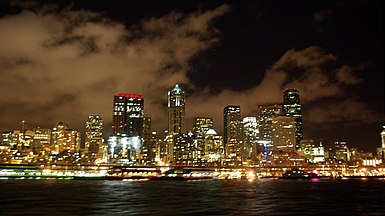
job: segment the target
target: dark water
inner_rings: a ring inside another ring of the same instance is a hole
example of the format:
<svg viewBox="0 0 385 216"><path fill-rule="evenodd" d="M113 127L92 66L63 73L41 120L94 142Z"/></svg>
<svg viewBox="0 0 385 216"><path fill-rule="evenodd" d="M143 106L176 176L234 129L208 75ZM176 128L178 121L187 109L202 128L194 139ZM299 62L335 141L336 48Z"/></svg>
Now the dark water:
<svg viewBox="0 0 385 216"><path fill-rule="evenodd" d="M385 215L385 180L321 180L317 181L305 180L287 180L265 179L252 182L244 181L218 181L214 180L183 182L167 181L124 182L120 181L87 181L65 180L0 180L0 203L2 215L155 215L306 215Z"/></svg>

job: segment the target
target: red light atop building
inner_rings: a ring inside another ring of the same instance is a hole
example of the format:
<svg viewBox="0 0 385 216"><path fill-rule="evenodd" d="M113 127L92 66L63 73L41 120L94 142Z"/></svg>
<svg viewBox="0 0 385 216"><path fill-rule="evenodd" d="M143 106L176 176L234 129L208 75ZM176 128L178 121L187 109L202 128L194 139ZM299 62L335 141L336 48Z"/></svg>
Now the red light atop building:
<svg viewBox="0 0 385 216"><path fill-rule="evenodd" d="M300 91L296 88L287 88L282 91L284 93L288 91Z"/></svg>
<svg viewBox="0 0 385 216"><path fill-rule="evenodd" d="M116 93L115 96L119 96L129 98L135 98L142 99L142 95L138 94L130 94L120 93Z"/></svg>

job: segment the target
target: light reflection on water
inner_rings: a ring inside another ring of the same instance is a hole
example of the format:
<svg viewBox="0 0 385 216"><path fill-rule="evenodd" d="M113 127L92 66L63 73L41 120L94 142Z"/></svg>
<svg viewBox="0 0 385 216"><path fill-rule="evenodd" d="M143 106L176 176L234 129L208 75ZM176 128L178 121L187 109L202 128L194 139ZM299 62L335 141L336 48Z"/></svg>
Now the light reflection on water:
<svg viewBox="0 0 385 216"><path fill-rule="evenodd" d="M381 200L385 200L385 180L328 180L322 179L317 181L309 180L289 180L263 179L251 182L247 181L222 181L218 180L192 181L151 181L139 182L105 181L48 180L0 180L0 204L3 215L178 215L182 214L227 215L290 215L299 214L303 215L316 214L332 215L337 214L385 214L385 209Z"/></svg>

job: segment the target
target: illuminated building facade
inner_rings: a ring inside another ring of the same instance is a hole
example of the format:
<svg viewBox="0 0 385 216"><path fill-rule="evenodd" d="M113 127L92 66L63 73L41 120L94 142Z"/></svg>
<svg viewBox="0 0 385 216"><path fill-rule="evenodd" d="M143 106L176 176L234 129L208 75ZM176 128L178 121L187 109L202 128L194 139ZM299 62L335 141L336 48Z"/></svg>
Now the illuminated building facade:
<svg viewBox="0 0 385 216"><path fill-rule="evenodd" d="M206 132L204 140L204 158L205 164L212 165L216 166L221 164L220 163L221 159L223 159L223 151L222 136L217 135L217 133L214 129L210 129Z"/></svg>
<svg viewBox="0 0 385 216"><path fill-rule="evenodd" d="M39 155L47 156L50 154L51 150L51 129L48 129L38 128L33 130L34 134L33 143L34 154Z"/></svg>
<svg viewBox="0 0 385 216"><path fill-rule="evenodd" d="M140 159L141 157L141 164L154 165L155 165L156 151L156 132L152 132L151 129L151 117L144 117L143 120L143 134L144 140L143 144L141 148Z"/></svg>
<svg viewBox="0 0 385 216"><path fill-rule="evenodd" d="M243 118L244 138L244 145L243 150L244 160L250 160L255 162L257 158L258 152L258 146L257 142L259 137L259 130L257 121L256 117L247 117Z"/></svg>
<svg viewBox="0 0 385 216"><path fill-rule="evenodd" d="M349 155L349 151L347 145L348 144L344 141L336 141L335 143L334 141L335 151L335 155L337 160L340 160L346 162L350 160Z"/></svg>
<svg viewBox="0 0 385 216"><path fill-rule="evenodd" d="M298 149L300 148L300 139L301 141L303 137L302 126L302 108L300 102L299 91L296 89L285 89L283 92L283 107L284 115L294 117L295 121L295 131L296 143L295 148Z"/></svg>
<svg viewBox="0 0 385 216"><path fill-rule="evenodd" d="M195 164L200 164L202 163L201 159L202 160L205 154L205 140L206 132L213 128L213 118L211 117L195 117L194 120L193 126L193 130L194 144L196 151L194 151L193 156L195 160Z"/></svg>
<svg viewBox="0 0 385 216"><path fill-rule="evenodd" d="M86 133L85 146L85 150L86 154L91 161L93 161L97 159L101 159L101 157L103 150L104 139L103 138L103 119L99 116L101 115L90 114L86 123Z"/></svg>
<svg viewBox="0 0 385 216"><path fill-rule="evenodd" d="M235 135L236 135L236 130L235 132L237 126L241 120L240 111L240 106L239 106L229 105L231 106L226 106L224 109L224 138L223 136L224 142L223 141L224 147L224 153L226 157L231 153L227 152L227 151L230 141L233 143L230 145L235 145L237 144L233 142L235 137L230 136L230 134Z"/></svg>
<svg viewBox="0 0 385 216"><path fill-rule="evenodd" d="M317 145L325 147L324 148L325 161L334 162L336 159L336 152L334 143L327 141L329 140L323 139L321 139L317 141Z"/></svg>
<svg viewBox="0 0 385 216"><path fill-rule="evenodd" d="M382 162L385 162L385 126L382 126L382 130L383 129L380 134L381 142L381 147L376 149L377 151L377 158L382 160Z"/></svg>
<svg viewBox="0 0 385 216"><path fill-rule="evenodd" d="M143 126L144 108L144 100L141 95L137 94L127 94L117 93L114 97L113 121L113 125L112 127L115 135L125 134L129 136L137 136L142 137Z"/></svg>
<svg viewBox="0 0 385 216"><path fill-rule="evenodd" d="M294 151L296 142L295 135L295 122L294 117L286 116L276 116L272 121L272 141L273 149L277 150L288 151Z"/></svg>
<svg viewBox="0 0 385 216"><path fill-rule="evenodd" d="M177 165L192 166L194 161L193 156L194 147L193 144L193 135L191 132L188 134L181 134L183 133L175 134L173 136L173 164Z"/></svg>
<svg viewBox="0 0 385 216"><path fill-rule="evenodd" d="M244 158L242 154L243 142L244 139L243 134L244 136L243 127L243 123L242 121L238 119L234 119L229 122L227 128L227 142L225 152L226 161L225 163L230 166L241 166L243 163L243 158Z"/></svg>
<svg viewBox="0 0 385 216"><path fill-rule="evenodd" d="M305 155L307 163L315 163L324 162L325 160L325 153L323 143L321 142L316 143L314 140L310 139L306 140L301 140L300 143L300 148L304 155Z"/></svg>
<svg viewBox="0 0 385 216"><path fill-rule="evenodd" d="M172 135L172 134L176 134L183 133L185 128L185 92L177 85L175 85L175 86L172 90L168 92L168 133Z"/></svg>
<svg viewBox="0 0 385 216"><path fill-rule="evenodd" d="M13 131L7 131L2 133L2 145L5 146L12 146L16 145L17 141L18 140L15 140L13 135Z"/></svg>
<svg viewBox="0 0 385 216"><path fill-rule="evenodd" d="M81 136L80 132L75 130L69 129L67 124L62 122L60 122L56 125L57 126L53 128L51 136L51 146L52 146L51 150L53 154L67 153L72 155L76 152L80 152Z"/></svg>
<svg viewBox="0 0 385 216"><path fill-rule="evenodd" d="M141 159L140 153L144 137L143 132L144 104L144 100L140 94L128 94L118 93L114 95L113 123L112 127L114 132L114 136L109 137L108 148L109 153L115 152L110 158L120 158L117 160L124 160L137 163L140 163ZM127 147L128 149L124 149Z"/></svg>
<svg viewBox="0 0 385 216"><path fill-rule="evenodd" d="M108 146L109 162L113 163L117 162L120 163L133 164L137 164L137 157L140 152L140 139L138 136L132 137L130 137L124 134L120 135L114 135L109 137L107 143L108 141Z"/></svg>
<svg viewBox="0 0 385 216"><path fill-rule="evenodd" d="M307 160L307 162L311 162L312 160L312 156L313 148L315 148L315 141L311 139L307 139L305 140L301 140L300 143L300 148L301 150L304 154Z"/></svg>
<svg viewBox="0 0 385 216"><path fill-rule="evenodd" d="M278 116L281 116L283 112L282 107L282 105L278 105L277 104L273 105L267 105L259 106L259 115L258 119L259 133L259 140L270 142L272 141L273 119Z"/></svg>

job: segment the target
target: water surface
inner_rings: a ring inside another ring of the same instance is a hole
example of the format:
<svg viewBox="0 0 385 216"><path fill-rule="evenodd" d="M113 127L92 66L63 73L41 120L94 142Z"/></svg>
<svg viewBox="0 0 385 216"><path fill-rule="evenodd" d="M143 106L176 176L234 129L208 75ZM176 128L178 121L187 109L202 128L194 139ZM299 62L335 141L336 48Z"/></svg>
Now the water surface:
<svg viewBox="0 0 385 216"><path fill-rule="evenodd" d="M317 215L321 214L326 215L385 215L385 180L376 179L370 180L353 179L349 180L334 180L324 179L316 181L308 180L287 180L269 179L257 180L252 182L231 180L177 181L146 181L142 182L61 180L0 180L0 203L2 215L155 215Z"/></svg>

